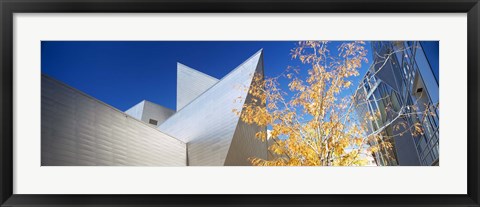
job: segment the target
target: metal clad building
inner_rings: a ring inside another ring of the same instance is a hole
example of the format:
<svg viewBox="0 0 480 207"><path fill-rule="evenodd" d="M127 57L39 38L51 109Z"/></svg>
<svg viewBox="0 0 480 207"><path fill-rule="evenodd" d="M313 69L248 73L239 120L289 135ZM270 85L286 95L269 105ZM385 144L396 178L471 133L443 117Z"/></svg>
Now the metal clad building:
<svg viewBox="0 0 480 207"><path fill-rule="evenodd" d="M191 68L180 63L177 63L177 111L181 110L182 108L203 93L211 87L219 81L219 80L206 74L200 72Z"/></svg>
<svg viewBox="0 0 480 207"><path fill-rule="evenodd" d="M195 165L204 166L208 165L219 166L224 165L233 138L239 122L239 117L231 111L235 109L240 111L244 103L247 96L247 89L249 88L255 73L263 73L262 51L259 51L239 66L224 77L217 83L198 97L189 103L161 125L159 127L160 130L185 142L188 143L188 161L189 165ZM235 101L239 96L243 99ZM257 156L254 152L249 156Z"/></svg>
<svg viewBox="0 0 480 207"><path fill-rule="evenodd" d="M91 166L95 165L112 166L161 166L212 165L216 166L229 165L250 165L249 157L267 158L267 144L256 139L254 134L264 129L257 126L243 123L236 114L231 111L234 109L241 110L244 103L252 101L247 92L252 83L252 79L255 73L263 74L263 53L259 51L220 80L219 80L178 63L177 112L147 101L142 101L129 109L124 113L100 101L49 77L42 75L42 113L41 162L42 166Z"/></svg>
<svg viewBox="0 0 480 207"><path fill-rule="evenodd" d="M161 132L154 127L135 119L120 111L81 92L42 74L41 113L41 166L90 166L94 165L111 166L186 166L186 147L185 143Z"/></svg>
<svg viewBox="0 0 480 207"><path fill-rule="evenodd" d="M175 113L175 111L162 106L151 102L146 100L144 100L126 111L124 112L127 114L137 119L149 124L156 126L158 126L166 120Z"/></svg>

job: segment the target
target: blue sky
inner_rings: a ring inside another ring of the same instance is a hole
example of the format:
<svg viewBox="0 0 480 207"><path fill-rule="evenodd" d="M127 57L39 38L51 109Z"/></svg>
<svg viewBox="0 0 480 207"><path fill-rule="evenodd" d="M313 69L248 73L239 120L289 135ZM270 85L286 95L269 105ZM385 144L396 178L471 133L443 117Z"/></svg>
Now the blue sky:
<svg viewBox="0 0 480 207"><path fill-rule="evenodd" d="M154 42L142 41L43 41L41 49L42 54L41 61L42 73L46 74L94 97L123 111L145 99L175 110L176 100L176 64L179 62L219 79L225 75L249 57L262 48L264 49L264 56L266 73L284 70L291 63L290 51L296 42L177 42L173 41L169 42L160 41Z"/></svg>
<svg viewBox="0 0 480 207"><path fill-rule="evenodd" d="M264 52L265 75L269 76L276 75L282 72L289 66L301 66L300 61L291 59L290 50L295 47L296 42L290 41L230 41L226 42L218 41L213 42L209 41L42 41L41 54L41 67L42 72L123 111L143 100L148 100L175 110L176 102L176 63L179 62L219 79L225 75L257 51L263 48ZM356 83L366 71L369 65L365 63L361 69L361 75L351 82ZM367 49L370 57L371 48L368 42ZM333 46L340 43L336 41Z"/></svg>

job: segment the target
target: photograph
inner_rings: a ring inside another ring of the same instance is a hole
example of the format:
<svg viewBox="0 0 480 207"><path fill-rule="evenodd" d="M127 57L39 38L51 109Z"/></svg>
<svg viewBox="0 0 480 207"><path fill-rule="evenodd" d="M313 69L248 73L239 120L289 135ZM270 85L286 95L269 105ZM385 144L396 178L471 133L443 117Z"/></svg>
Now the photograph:
<svg viewBox="0 0 480 207"><path fill-rule="evenodd" d="M439 41L398 40L384 41L361 40L237 41L62 41L48 40L41 43L41 166L141 166L164 167L217 166L369 166L440 166L439 137Z"/></svg>
<svg viewBox="0 0 480 207"><path fill-rule="evenodd" d="M263 0L259 1L161 0L90 0L86 1L48 0L24 1L0 0L2 39L0 113L2 117L0 206L243 206L471 206L480 206L479 126L480 80L479 36L480 0L456 0L384 1L365 0L327 1Z"/></svg>

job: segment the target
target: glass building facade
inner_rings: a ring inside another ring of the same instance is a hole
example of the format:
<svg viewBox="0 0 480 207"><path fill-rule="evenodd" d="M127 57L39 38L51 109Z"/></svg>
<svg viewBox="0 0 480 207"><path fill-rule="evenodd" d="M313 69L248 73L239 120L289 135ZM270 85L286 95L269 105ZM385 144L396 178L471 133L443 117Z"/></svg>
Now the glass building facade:
<svg viewBox="0 0 480 207"><path fill-rule="evenodd" d="M372 42L373 56L374 63L364 77L356 92L357 112L360 117L374 116L375 118L368 122L368 133L376 133L380 138L371 142L371 145L380 146L374 157L377 165L439 165L439 113L438 109L439 97L438 42L420 42L416 41L386 42ZM388 146L377 142L389 142Z"/></svg>

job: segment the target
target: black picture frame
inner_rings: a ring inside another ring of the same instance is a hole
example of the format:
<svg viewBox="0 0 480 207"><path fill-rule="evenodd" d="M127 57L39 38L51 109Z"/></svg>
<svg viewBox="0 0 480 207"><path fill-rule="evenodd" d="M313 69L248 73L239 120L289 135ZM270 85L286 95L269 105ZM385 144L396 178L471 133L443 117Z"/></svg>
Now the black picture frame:
<svg viewBox="0 0 480 207"><path fill-rule="evenodd" d="M480 98L479 47L479 21L480 5L478 0L419 0L413 1L385 0L381 1L375 0L245 0L143 0L139 1L131 0L87 0L83 1L53 0L0 0L1 18L1 40L0 61L1 65L0 82L1 91L0 100L1 127L0 154L0 200L1 206L147 206L372 206L376 205L405 206L480 206L479 195L479 122L479 112L478 107ZM159 12L172 13L201 13L205 12L220 13L230 12L237 13L263 12L268 13L315 13L319 12L338 13L462 13L467 13L468 35L468 175L467 194L463 195L313 195L29 195L13 194L13 107L13 37L13 13L112 13L124 12L147 13Z"/></svg>

